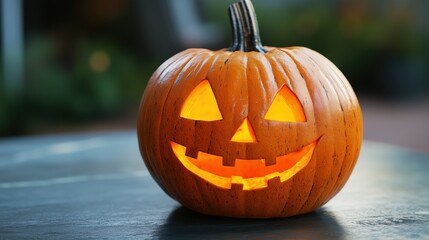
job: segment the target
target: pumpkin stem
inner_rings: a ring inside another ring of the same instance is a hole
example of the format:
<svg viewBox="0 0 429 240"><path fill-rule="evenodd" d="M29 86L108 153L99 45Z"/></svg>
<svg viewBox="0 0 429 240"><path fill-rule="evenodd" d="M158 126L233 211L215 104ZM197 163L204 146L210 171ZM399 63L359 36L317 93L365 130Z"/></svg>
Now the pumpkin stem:
<svg viewBox="0 0 429 240"><path fill-rule="evenodd" d="M233 33L233 42L228 51L242 51L246 52L255 51L263 53L267 52L263 47L261 42L258 24L256 14L252 2L249 0L242 0L229 6L229 14L231 22Z"/></svg>

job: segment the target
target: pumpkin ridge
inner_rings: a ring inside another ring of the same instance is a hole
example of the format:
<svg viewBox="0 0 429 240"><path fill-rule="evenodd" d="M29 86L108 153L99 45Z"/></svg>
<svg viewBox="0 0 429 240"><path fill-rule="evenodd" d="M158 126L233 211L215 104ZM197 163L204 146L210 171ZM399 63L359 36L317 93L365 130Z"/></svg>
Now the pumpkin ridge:
<svg viewBox="0 0 429 240"><path fill-rule="evenodd" d="M356 122L362 122L362 115L361 111L356 95L353 91L350 91L352 88L351 84L347 80L343 73L336 68L334 64L325 57L315 52L317 57L326 64L327 67L333 72L335 77L337 77L338 81L342 88L341 88L345 95L345 99L347 104L356 108L352 111L353 113L353 119L357 119ZM361 125L356 125L354 137L356 139L352 139L352 143L357 141L358 146L360 146L363 138L362 133ZM357 162L358 156L359 158L360 147L357 147L356 152L352 152L352 153L356 160L350 166L347 170L349 173L353 169ZM311 53L312 49L305 49ZM338 192L342 187L335 191ZM346 178L343 186L348 178Z"/></svg>
<svg viewBox="0 0 429 240"><path fill-rule="evenodd" d="M179 69L175 70L175 75L174 79L175 80L171 79L172 83L167 93L164 101L163 102L163 106L167 102L170 97L170 94L172 89L183 76L184 74L184 69L186 69L192 66L192 61L193 61L199 56L206 52L202 52L192 51L190 52L193 53L186 62L181 65L180 70ZM175 193L175 199L180 199L180 201L182 201L187 198L181 195L186 194L179 191L172 183L171 191L172 189ZM160 121L159 125L161 125L162 119L166 118L165 117L165 114L166 108L162 107L163 111L161 111ZM160 165L165 169L164 162L160 161ZM157 141L159 146L160 144L161 146L161 141ZM158 131L161 131L161 126L160 128L159 126ZM158 136L160 136L160 133L158 132ZM199 184L193 183L197 186ZM180 195L180 198L176 197ZM161 147L158 148L161 149ZM165 178L168 179L168 177Z"/></svg>
<svg viewBox="0 0 429 240"><path fill-rule="evenodd" d="M272 69L275 69L282 74L286 85L293 93L295 90L291 82L290 77L286 71L286 68L285 70L280 62L283 60L281 58L274 54L284 54L282 51L275 49L275 53L274 51L271 51L267 54L266 55L267 58L270 63ZM281 87L280 85L279 88Z"/></svg>
<svg viewBox="0 0 429 240"><path fill-rule="evenodd" d="M309 82L313 82L309 79L308 75L301 66L301 64L298 60L294 58L292 53L290 53L288 48L282 48L281 47L280 52L286 56L290 59L291 59L294 66L298 72L300 76L300 77L305 84L305 88L306 94L309 98L310 101L308 103L311 107L312 111L312 115L308 113L308 107L306 107L305 116L306 114L307 121L312 118L315 122L317 118L314 103L315 99L311 93L310 89L314 89L317 87L309 84ZM286 65L282 65L287 76L290 80L294 79L292 75L291 76L291 71L290 66L285 64ZM314 130L316 135L319 135L320 130L317 127L317 125L315 125L315 130ZM308 105L306 105L303 101L302 103L302 97L299 97L300 102L303 107ZM292 48L300 50L304 48L299 47L301 48ZM294 87L291 82L291 86L292 86L294 90L296 86Z"/></svg>
<svg viewBox="0 0 429 240"><path fill-rule="evenodd" d="M344 114L344 110L340 98L339 98L337 89L332 83L333 80L334 79L327 77L337 73L332 72L332 74L326 74L325 69L321 67L319 62L313 59L313 55L317 55L317 53L312 55L307 54L303 51L299 52L306 57L309 62L312 62L317 69L319 74L325 79L324 85L319 78L319 82L323 87L325 92L329 93L329 96L334 96L336 101L341 109L341 115L343 126L344 131L346 134L346 140L348 143L347 139L346 120ZM319 198L323 198L332 194L335 192L335 188L340 180L341 173L343 172L347 165L344 164L347 156L347 142L346 144L345 152L339 151L338 153L337 149L334 149L333 156L337 156L341 153L341 157L337 157L338 159L342 159L340 165L338 172L334 172L335 168L334 166L330 168L330 175L337 176L335 181L331 184L330 188L325 190L324 192L320 192L316 199L315 204L319 203ZM333 94L326 91L333 91ZM329 90L326 90L328 86Z"/></svg>
<svg viewBox="0 0 429 240"><path fill-rule="evenodd" d="M244 92L246 92L247 109L245 110L246 114L247 115L243 117L248 117L249 115L249 101L252 99L249 99L249 82L248 78L249 74L250 57L247 53L235 52L233 54L234 56L240 54L243 58L243 69L244 67L245 71L243 71L243 79L247 80L242 83L246 85L242 87L245 88ZM248 149L246 144L245 146L244 144L244 151L247 159L247 157ZM245 118L241 119L237 120L238 124L236 128L235 126L233 129L237 129L238 125L239 127L243 119ZM258 135L258 133L254 133L257 135Z"/></svg>
<svg viewBox="0 0 429 240"><path fill-rule="evenodd" d="M341 157L341 166L339 169L336 180L329 189L319 196L319 198L324 198L327 196L332 195L332 196L336 195L343 186L345 182L350 176L342 175L343 172L350 172L350 168L353 168L354 164L353 163L347 164L347 158L350 153L349 148L350 141L347 135L347 128L346 128L348 121L346 118L345 111L342 101L339 96L339 90L334 83L342 85L343 81L341 80L341 76L338 76L337 72L332 69L326 62L324 66L328 66L328 69L326 70L320 67L318 61L313 60L313 55L317 57L321 61L325 60L321 58L318 53L316 53L310 56L307 52L303 52L303 55L306 55L308 59L314 63L320 70L321 74L323 74L326 79L328 79L327 83L331 85L331 89L335 92L334 96L335 96L341 109L342 114L341 114L346 142L344 152ZM345 95L344 99L351 101L350 97L342 86L339 86L341 94ZM331 71L331 74L327 74L324 72L328 70ZM330 78L327 77L330 76Z"/></svg>
<svg viewBox="0 0 429 240"><path fill-rule="evenodd" d="M349 104L353 104L352 97L356 97L352 95L347 89L351 87L351 84L346 85L344 79L345 79L344 75L340 74L340 72L335 70L332 66L333 64L321 55L314 51L310 49L305 48L301 53L306 56L307 56L309 60L319 67L325 78L331 80L326 82L331 84L333 89L335 90L335 96L344 96L342 99L346 100ZM331 71L331 74L324 73L324 69ZM325 68L320 68L320 62L323 62ZM341 98L337 101L341 102ZM314 59L317 58L317 62L316 59Z"/></svg>
<svg viewBox="0 0 429 240"><path fill-rule="evenodd" d="M293 90L291 80L292 79L285 68L282 63L282 59L280 59L280 56L275 55L277 54L285 55L290 58L287 54L278 49L273 49L265 55L269 62L277 83L278 79L276 76L275 72L278 72L284 76L282 77L284 80L283 86L285 85L291 89L292 92ZM281 209L280 213L284 213L289 202L289 199L291 195L292 187L287 188L288 192L284 201L283 206L279 209ZM275 95L270 101L270 102L274 100ZM293 180L292 179L291 184L293 184ZM311 158L314 158L314 154L313 152L313 157ZM268 107L269 109L269 105L267 105ZM265 111L268 110L267 108Z"/></svg>
<svg viewBox="0 0 429 240"><path fill-rule="evenodd" d="M216 51L218 52L214 52L213 56L211 57L212 61L211 60L211 65L205 75L205 79L207 79L210 83L211 79L209 79L209 75L212 71L216 71L218 69L214 69L216 65L220 58L224 57L223 56L224 51ZM211 147L212 141L212 138L211 137L209 138L208 149L212 148ZM209 133L207 133L211 136L213 135L213 128L211 128ZM224 63L219 70L220 71L222 71L223 67L225 67L226 64L224 60ZM222 110L219 110L221 113L222 115ZM229 60L229 56L227 59ZM218 104L219 106L219 102L217 102ZM216 90L211 89L214 91ZM215 95L216 97L216 94Z"/></svg>
<svg viewBox="0 0 429 240"><path fill-rule="evenodd" d="M200 69L207 68L206 72L204 75L204 79L207 79L210 83L210 79L208 79L208 75L210 71L212 71L215 64L223 54L222 52L210 52L212 53L209 59L205 60L204 63L201 63L200 68L197 72L201 71L200 70ZM210 204L210 194L206 192L207 188L205 185L202 185L198 184L198 180L196 178L192 178L196 186L196 189L198 189L197 193L206 207L208 208L212 207ZM197 136L198 135L194 134L194 141L198 141ZM206 134L211 135L214 129L210 129L210 133ZM211 143L211 138L209 138L209 147ZM215 93L216 90L212 89L213 92ZM212 210L216 211L216 208ZM195 123L197 124L197 120Z"/></svg>
<svg viewBox="0 0 429 240"><path fill-rule="evenodd" d="M332 176L336 176L335 181L331 184L330 188L319 194L317 201L315 201L314 205L322 205L327 202L320 202L320 198L324 199L328 195L330 199L338 193L337 189L341 189L344 185L338 183L342 183L341 176L347 167L348 146L349 142L346 134L345 142L346 140L344 151L338 151L338 147L334 149L333 156L337 156L337 159L341 159L340 163L339 161L340 166L336 172L334 172L335 169L333 165L330 170ZM318 68L320 73L326 80L326 85L322 85L326 88L327 84L334 93L329 95L333 95L341 110L341 114L339 114L341 118L343 124L343 128L345 133L347 132L345 115L344 114L344 110L342 102L339 97L337 89L331 82L338 82L332 79L332 74L336 75L335 71L330 74L325 74L326 69L320 66L320 63L314 59L315 55L317 57L320 55L316 52L312 55L306 54L303 50L302 55L307 57L308 61L312 62Z"/></svg>
<svg viewBox="0 0 429 240"><path fill-rule="evenodd" d="M183 61L187 63L193 57L188 55L194 53L191 51L187 51L174 55L166 62L171 61L170 64L166 64L165 69L161 71L158 69L150 79L149 84L155 83L160 79L165 77L162 74L168 70L174 66L179 65L181 70L184 65L180 65ZM145 118L151 114L146 114L147 110L145 103L150 102L142 98L142 103L140 107L141 111L138 122L138 129L144 128L147 122L151 122ZM157 149L160 149L160 140L156 139L153 141L147 138L149 137L142 131L138 131L141 133L138 134L139 138L143 144L142 144L140 148L150 148L151 143L155 144ZM162 163L157 165L154 169L155 179L157 182L162 181L166 178L163 164ZM145 154L144 160L145 164L149 166L153 166L157 164L152 164L152 156ZM158 127L153 128L158 130L154 136L154 137L159 139L159 134L162 117L162 113L160 113L158 124L157 122ZM176 199L175 194L166 190L168 188L164 186L162 188L168 195L174 199ZM167 93L164 99L160 102L163 107L167 98ZM146 92L153 89L153 85L148 85ZM155 95L159 90L155 88L154 93ZM143 150L143 153L151 151ZM159 151L158 153L153 154L160 155ZM171 90L172 82L169 89ZM178 73L174 73L174 75L178 75ZM159 158L161 156L156 156L157 157Z"/></svg>
<svg viewBox="0 0 429 240"><path fill-rule="evenodd" d="M292 57L287 50L282 48L283 49L279 49L279 52L283 54L292 60L302 79L305 84L306 88L306 95L310 96L311 101L308 103L311 104L312 109L314 109L313 98L312 100L312 95L310 92L310 87L308 83L308 79L305 79L299 67L298 68L298 64L297 60ZM296 88L292 85L292 81L291 81L293 78L290 71L292 71L287 67L289 66L284 66L282 64L282 67L284 67L284 71L288 79L289 79L290 85L291 90L293 91ZM313 110L313 119L315 119L315 113ZM300 98L300 100L302 105L305 106L305 105ZM308 113L306 112L305 114L307 115Z"/></svg>
<svg viewBox="0 0 429 240"><path fill-rule="evenodd" d="M347 100L349 104L353 104L353 99L356 99L356 95L351 91L347 90L352 87L348 81L344 81L347 79L346 78L339 70L334 68L336 68L334 64L326 58L320 54L319 54L313 50L307 48L303 49L303 54L315 57L326 65L324 66L328 68L332 71L334 77L336 77L336 81L334 82L338 82L341 88L341 92L346 96L344 100Z"/></svg>
<svg viewBox="0 0 429 240"><path fill-rule="evenodd" d="M332 88L334 92L341 110L341 114L345 136L346 144L341 159L341 166L336 174L332 174L337 176L335 181L332 185L330 189L324 192L324 195L320 195L319 198L325 199L329 199L336 195L344 186L351 174L351 171L354 167L357 161L359 153L359 149L355 153L350 151L350 146L357 142L357 146L353 146L353 148L359 148L360 143L362 138L358 136L359 134L359 124L356 128L356 136L347 136L348 129L347 127L349 116L345 111L342 99L344 99L346 104L357 108L353 110L349 109L353 112L355 118L351 118L351 124L355 123L352 119L356 119L356 111L360 111L358 103L354 104L353 101L357 97L350 91L346 90L351 88L350 84L345 84L345 77L333 68L333 64L321 55L316 52L310 56L311 50L306 50L310 53L304 52L302 53L320 68L322 73L326 76L330 76L329 81L330 84L334 84ZM341 100L339 97L341 96L338 92L339 89L343 97ZM321 67L320 63L324 63L324 65L327 69ZM354 121L361 121L360 118ZM353 159L351 161L347 159ZM341 85L338 87L334 86ZM327 73L326 71L331 71ZM327 202L326 200L323 204Z"/></svg>
<svg viewBox="0 0 429 240"><path fill-rule="evenodd" d="M197 72L198 72L202 69L205 68L206 64L211 66L207 66L207 70L205 74L204 75L204 79L207 79L210 83L210 79L208 79L208 74L212 69L216 62L221 56L222 55L218 53L220 52L211 52L211 55L209 59L208 59L203 63L201 65ZM207 186L198 184L197 179L193 179L196 186L196 189L198 189L197 193L201 200L204 204L208 208L212 207L209 200L210 196L211 195L206 193L206 187ZM214 129L211 129L209 134L211 135L213 130ZM212 143L209 143L209 147L210 145ZM216 209L212 209L215 210L216 212ZM211 142L211 137L210 140ZM193 140L196 141L198 140Z"/></svg>
<svg viewBox="0 0 429 240"><path fill-rule="evenodd" d="M309 92L311 88L315 89L319 86L311 86L311 87L307 84L310 82L314 82L309 76L305 69L303 67L301 62L296 59L293 53L288 49L280 49L292 59L302 78L305 82L308 90ZM312 171L312 175L311 179L312 185L310 189L307 193L307 195L304 199L306 200L302 202L300 206L296 206L301 212L302 208L306 207L306 203L308 202L310 194L311 194L315 184L314 182L315 178L316 171ZM316 169L317 167L319 162L317 156L317 151L316 153L312 160L315 167ZM302 49L306 49L301 47L299 48L293 48L293 50L295 50L300 53ZM316 124L315 128L316 127L315 131L318 133L320 132ZM316 113L315 111L313 117L316 121L317 119ZM323 87L323 83L320 82L320 78L319 80L319 84ZM310 93L310 96L312 100L313 103L314 101L313 97ZM330 170L333 168L331 167L328 169ZM319 193L319 197L321 193ZM325 106L328 107L330 106Z"/></svg>

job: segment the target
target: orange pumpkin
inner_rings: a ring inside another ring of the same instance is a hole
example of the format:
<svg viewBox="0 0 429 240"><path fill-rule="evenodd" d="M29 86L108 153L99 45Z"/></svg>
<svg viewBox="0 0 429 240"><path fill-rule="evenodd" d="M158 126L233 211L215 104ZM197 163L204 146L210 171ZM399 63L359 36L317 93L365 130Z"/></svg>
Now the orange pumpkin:
<svg viewBox="0 0 429 240"><path fill-rule="evenodd" d="M141 152L148 169L164 191L184 206L202 213L225 216L258 218L283 217L309 212L321 206L338 193L348 179L357 161L362 140L362 118L359 103L349 83L340 71L328 60L316 52L302 47L280 48L262 47L253 7L249 0L243 0L230 6L230 14L234 31L234 44L228 49L213 51L202 49L190 49L180 53L166 61L152 76L143 96L138 118L138 135Z"/></svg>

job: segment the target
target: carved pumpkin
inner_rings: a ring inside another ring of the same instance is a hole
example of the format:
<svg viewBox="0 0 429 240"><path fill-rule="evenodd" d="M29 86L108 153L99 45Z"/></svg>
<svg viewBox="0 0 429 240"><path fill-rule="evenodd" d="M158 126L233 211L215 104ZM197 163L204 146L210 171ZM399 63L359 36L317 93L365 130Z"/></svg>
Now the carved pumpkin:
<svg viewBox="0 0 429 240"><path fill-rule="evenodd" d="M229 7L234 32L234 44L228 49L213 51L202 49L189 49L169 59L152 76L143 96L138 121L138 134L141 152L148 169L165 192L188 208L207 214L238 217L264 218L289 216L309 212L321 206L334 196L345 184L353 169L358 157L362 140L362 118L358 101L346 78L330 61L312 50L301 47L284 48L262 47L253 8L250 1L244 0Z"/></svg>

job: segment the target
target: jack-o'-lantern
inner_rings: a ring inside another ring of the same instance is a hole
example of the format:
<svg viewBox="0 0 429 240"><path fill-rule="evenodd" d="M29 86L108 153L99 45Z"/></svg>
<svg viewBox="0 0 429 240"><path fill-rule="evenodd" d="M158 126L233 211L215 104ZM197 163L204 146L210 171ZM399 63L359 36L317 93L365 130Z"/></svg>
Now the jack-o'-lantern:
<svg viewBox="0 0 429 240"><path fill-rule="evenodd" d="M309 212L321 206L334 196L344 185L350 176L358 157L362 140L362 117L358 101L346 78L331 62L316 52L303 47L281 48L265 47L261 45L254 9L249 0L243 0L230 6L230 14L235 41L230 48L217 51L201 49L189 49L169 59L152 76L143 96L139 113L138 134L141 153L149 171L165 192L186 207L207 214L236 217L264 218L289 216Z"/></svg>

